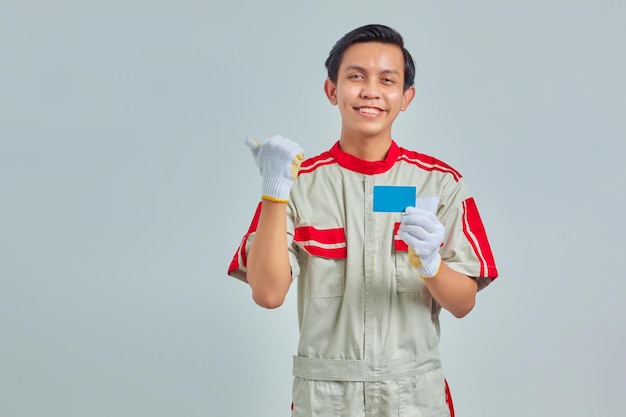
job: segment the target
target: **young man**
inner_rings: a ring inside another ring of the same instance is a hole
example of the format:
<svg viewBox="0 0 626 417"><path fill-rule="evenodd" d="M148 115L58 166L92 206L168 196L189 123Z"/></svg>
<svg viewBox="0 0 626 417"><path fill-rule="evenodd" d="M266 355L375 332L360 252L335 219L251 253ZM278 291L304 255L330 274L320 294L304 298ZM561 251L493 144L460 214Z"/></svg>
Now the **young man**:
<svg viewBox="0 0 626 417"><path fill-rule="evenodd" d="M458 171L431 156L403 149L392 140L392 124L400 112L406 110L414 96L414 63L397 31L383 25L369 25L352 30L335 44L326 62L328 76L323 88L331 104L338 106L342 120L341 137L330 150L305 161L300 145L278 135L262 143L247 139L263 178L262 199L251 225L230 265L228 274L249 283L254 301L265 308L280 307L293 279L298 279L298 307L300 339L293 367L293 416L430 416L454 416L451 398L442 372L438 350L440 309L444 308L459 318L472 311L477 291L497 277L496 267L476 205Z"/></svg>

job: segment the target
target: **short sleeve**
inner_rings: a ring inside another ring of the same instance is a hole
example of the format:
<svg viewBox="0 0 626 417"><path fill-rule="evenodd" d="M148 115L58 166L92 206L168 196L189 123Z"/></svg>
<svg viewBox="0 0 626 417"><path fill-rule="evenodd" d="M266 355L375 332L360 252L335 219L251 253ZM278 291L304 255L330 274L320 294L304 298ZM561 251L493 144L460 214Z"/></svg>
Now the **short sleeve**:
<svg viewBox="0 0 626 417"><path fill-rule="evenodd" d="M477 279L479 290L491 283L498 275L494 258L488 238L474 198L470 194L462 180L443 197L444 204L439 216L446 229L446 234L441 252L442 259L454 270Z"/></svg>
<svg viewBox="0 0 626 417"><path fill-rule="evenodd" d="M260 201L256 209L249 227L243 238L232 259L227 272L229 276L236 278L247 283L247 266L248 254L256 232L261 212L262 203ZM292 275L292 279L299 274L298 253L297 247L293 244L294 224L291 205L288 205L287 212L287 242L289 250L289 257Z"/></svg>

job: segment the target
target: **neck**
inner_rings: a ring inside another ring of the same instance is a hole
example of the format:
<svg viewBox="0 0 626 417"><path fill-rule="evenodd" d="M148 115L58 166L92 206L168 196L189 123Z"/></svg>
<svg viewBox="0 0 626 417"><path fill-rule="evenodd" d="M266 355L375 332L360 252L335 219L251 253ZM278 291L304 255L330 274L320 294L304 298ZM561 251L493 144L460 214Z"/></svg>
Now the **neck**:
<svg viewBox="0 0 626 417"><path fill-rule="evenodd" d="M339 141L339 144L342 151L366 161L379 161L384 160L388 152L392 142L390 137L384 139L376 138L364 138L356 139L347 137L342 135Z"/></svg>

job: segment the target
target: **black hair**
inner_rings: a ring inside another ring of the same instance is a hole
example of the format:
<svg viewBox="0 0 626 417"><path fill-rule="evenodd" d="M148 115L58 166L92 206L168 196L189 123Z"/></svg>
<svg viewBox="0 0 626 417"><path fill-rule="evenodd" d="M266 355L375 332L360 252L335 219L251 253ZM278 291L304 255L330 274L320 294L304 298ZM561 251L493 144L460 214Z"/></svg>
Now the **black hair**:
<svg viewBox="0 0 626 417"><path fill-rule="evenodd" d="M396 45L402 50L404 61L404 92L414 84L415 74L415 64L411 55L404 46L404 42L402 36L395 30L387 26L378 24L370 24L355 29L347 33L333 46L325 63L328 74L328 78L335 83L337 82L338 71L341 60L346 49L350 46L357 43L376 42L386 43Z"/></svg>

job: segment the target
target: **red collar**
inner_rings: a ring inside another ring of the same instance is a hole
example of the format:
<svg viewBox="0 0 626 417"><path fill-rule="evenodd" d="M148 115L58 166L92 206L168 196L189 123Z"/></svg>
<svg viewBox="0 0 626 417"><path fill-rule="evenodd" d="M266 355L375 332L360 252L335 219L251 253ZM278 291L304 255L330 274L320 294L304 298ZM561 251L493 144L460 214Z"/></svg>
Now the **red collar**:
<svg viewBox="0 0 626 417"><path fill-rule="evenodd" d="M396 143L393 140L384 160L376 161L369 161L363 160L345 152L340 149L339 142L336 142L329 151L330 155L335 159L340 166L346 169L367 175L371 175L383 173L389 170L397 161L401 153L400 149Z"/></svg>

